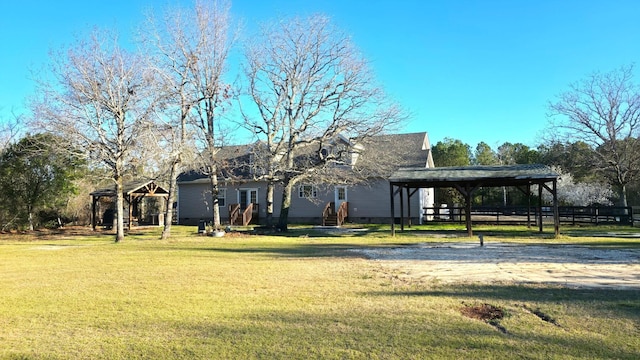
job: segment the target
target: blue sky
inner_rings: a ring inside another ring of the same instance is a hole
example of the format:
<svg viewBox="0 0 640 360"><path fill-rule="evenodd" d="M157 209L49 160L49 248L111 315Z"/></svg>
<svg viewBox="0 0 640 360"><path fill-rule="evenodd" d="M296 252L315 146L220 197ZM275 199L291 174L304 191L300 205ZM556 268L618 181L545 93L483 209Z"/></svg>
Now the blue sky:
<svg viewBox="0 0 640 360"><path fill-rule="evenodd" d="M473 147L482 140L494 148L506 141L536 146L547 123L547 104L572 83L596 71L606 71L637 62L640 58L640 0L580 0L576 1L526 0L398 0L392 1L370 0L272 0L234 0L232 4L232 14L246 23L245 36L250 34L254 24L272 19L283 14L305 15L320 12L331 16L336 24L352 36L355 43L370 61L378 80L385 90L413 114L403 132L427 131L433 144L447 137L461 140ZM93 27L117 27L124 38L142 21L144 10L150 7L161 8L166 4L191 3L185 0L160 1L144 0L94 0L85 2L32 0L13 1L5 0L0 5L0 41L3 50L0 59L0 119L6 120L13 113L23 113L25 99L34 91L29 69L41 67L48 62L48 51L72 43L75 35L81 35Z"/></svg>

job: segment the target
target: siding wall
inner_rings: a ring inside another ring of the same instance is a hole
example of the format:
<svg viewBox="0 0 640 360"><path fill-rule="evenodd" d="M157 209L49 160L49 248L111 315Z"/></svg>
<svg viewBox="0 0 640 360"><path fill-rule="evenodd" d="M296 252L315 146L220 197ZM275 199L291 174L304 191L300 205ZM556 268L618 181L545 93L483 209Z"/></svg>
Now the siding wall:
<svg viewBox="0 0 640 360"><path fill-rule="evenodd" d="M348 186L347 191L347 200L349 204L349 221L356 223L385 223L390 221L390 190L388 181L380 180L368 185ZM207 181L197 182L179 183L178 204L178 211L179 223L195 225L201 219L209 220L212 216L210 187ZM298 185L292 193L292 203L289 215L290 223L297 223L320 224L322 211L327 203L335 200L335 191L333 186L326 189L321 188L317 190L317 196L312 199L303 198L299 196ZM257 189L260 219L264 219L266 215L266 183L251 182L242 184L221 184L220 189L226 189L226 205L233 204L238 202L238 189ZM411 214L414 223L418 223L422 215L422 206L433 206L433 189L422 189L411 197ZM278 218L282 201L282 187L276 187L274 198L274 217ZM395 195L395 217L400 217L400 203L399 196ZM228 221L228 210L226 206L220 209L222 223ZM405 195L405 218L407 215L407 200Z"/></svg>

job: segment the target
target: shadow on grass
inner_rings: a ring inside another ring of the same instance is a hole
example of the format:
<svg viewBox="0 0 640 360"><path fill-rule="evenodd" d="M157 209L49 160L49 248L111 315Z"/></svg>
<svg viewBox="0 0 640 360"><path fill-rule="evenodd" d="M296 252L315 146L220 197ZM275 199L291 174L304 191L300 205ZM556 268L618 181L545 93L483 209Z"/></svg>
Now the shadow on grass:
<svg viewBox="0 0 640 360"><path fill-rule="evenodd" d="M484 236L490 236L498 238L521 238L544 239L552 239L555 237L555 233L543 232L541 233L535 230L494 229L481 228L483 229L474 229L473 233L473 237L469 237L466 230L450 229L447 230L437 229L432 230L418 229L405 230L404 232L396 232L400 235L412 235L437 238L457 238L476 239L481 234Z"/></svg>
<svg viewBox="0 0 640 360"><path fill-rule="evenodd" d="M579 358L588 355L595 358L637 359L638 352L628 348L622 348L590 333L580 337L551 332L536 334L510 334L506 337L488 328L482 329L463 321L437 322L437 320L407 321L379 310L375 313L359 312L357 317L347 317L334 314L310 314L306 312L287 312L279 311L250 313L246 315L246 323L226 324L207 322L180 324L181 335L197 339L214 339L222 343L233 344L233 357L253 357L257 354L266 358L443 358L449 359L470 358L526 358L530 359L557 358Z"/></svg>
<svg viewBox="0 0 640 360"><path fill-rule="evenodd" d="M241 232L248 235L262 236L260 235L290 238L305 238L332 237L336 238L345 237L360 237L369 236L378 232L377 230L365 228L350 228L346 227L340 228L325 227L327 228L317 227L294 227L296 228L291 228L286 231L268 230L270 231L252 231L250 230ZM387 229L387 234L391 234L390 233Z"/></svg>
<svg viewBox="0 0 640 360"><path fill-rule="evenodd" d="M392 306L387 308L368 306L345 309L339 306L331 310L319 312L277 309L249 311L236 323L202 322L180 324L179 328L188 338L205 339L219 339L224 343L233 344L233 349L248 352L234 355L249 358L258 346L263 357L318 358L322 357L351 358L354 352L364 358L526 358L533 359L556 358L580 358L586 355L597 358L637 359L639 351L631 345L624 347L594 331L583 331L577 334L568 329L558 331L554 328L535 333L520 330L504 335L487 326L483 328L460 316L451 315L449 301L436 302L444 308L434 309L427 306L421 309L404 308L400 299L382 303ZM515 286L485 287L445 288L427 292L401 292L364 293L366 297L374 295L449 297L462 301L470 298L483 298L487 302L498 300L529 302L567 303L575 301L584 302L585 318L591 321L608 321L606 315L637 319L638 292L616 292L611 298L606 291L589 291L547 288L532 288ZM633 342L634 334L628 334L628 342ZM511 322L527 323L531 320L517 320ZM607 307L598 314L599 306Z"/></svg>
<svg viewBox="0 0 640 360"><path fill-rule="evenodd" d="M577 226L573 227L560 227L560 237L578 238L583 237L608 238L635 239L640 243L640 228L635 228L627 226ZM552 239L556 238L553 228L545 227L542 233L535 227L527 228L511 226L479 226L473 228L473 239L479 235L490 236L500 238L520 238L543 239ZM396 234L401 235L411 235L428 237L457 238L469 238L465 227L455 228L430 227L427 225L421 225L410 228L405 228L404 232L396 229ZM376 230L379 232L390 232L389 228L384 230Z"/></svg>
<svg viewBox="0 0 640 360"><path fill-rule="evenodd" d="M504 302L519 305L527 304L531 302L541 304L547 303L552 304L565 303L583 307L586 315L593 319L610 317L610 316L635 319L636 322L640 321L640 290L622 289L610 289L588 288L577 289L550 285L480 285L459 284L437 286L433 289L421 291L401 290L382 291L365 293L370 296L391 297L403 296L416 297L444 297L458 299L463 302L472 299L479 302Z"/></svg>
<svg viewBox="0 0 640 360"><path fill-rule="evenodd" d="M437 285L432 289L420 291L405 290L396 290L365 293L370 296L379 296L442 297L458 298L462 300L475 299L488 302L494 301L513 302L542 302L557 303L561 302L578 303L584 303L586 307L597 306L599 311L611 311L616 312L625 317L634 317L640 320L640 290L624 289L582 288L570 288L558 286L537 284L533 285L512 285L492 284L488 285L478 284L453 284L449 285Z"/></svg>
<svg viewBox="0 0 640 360"><path fill-rule="evenodd" d="M281 246L245 246L246 242L242 247L221 247L185 248L182 250L191 251L199 251L214 252L236 254L256 254L269 255L275 257L291 257L308 258L319 257L356 258L367 259L361 252L353 250L364 249L370 249L377 246L372 244L363 245L342 243L336 244L305 244ZM385 244L380 246L388 247L386 246L394 247L403 246L400 244Z"/></svg>

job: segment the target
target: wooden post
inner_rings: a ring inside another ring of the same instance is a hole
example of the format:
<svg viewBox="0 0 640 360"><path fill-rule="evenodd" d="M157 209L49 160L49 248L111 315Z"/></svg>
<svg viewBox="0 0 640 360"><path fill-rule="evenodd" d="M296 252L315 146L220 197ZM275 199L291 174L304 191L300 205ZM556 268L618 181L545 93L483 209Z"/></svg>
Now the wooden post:
<svg viewBox="0 0 640 360"><path fill-rule="evenodd" d="M469 237L472 237L473 235L471 216L471 196L472 190L468 184L465 188L465 216L467 231Z"/></svg>
<svg viewBox="0 0 640 360"><path fill-rule="evenodd" d="M539 220L538 218L539 226L539 232L543 232L543 226L542 221L543 223L542 204L542 194L543 184L539 184L538 191L538 209L539 215L538 213Z"/></svg>
<svg viewBox="0 0 640 360"><path fill-rule="evenodd" d="M128 230L131 230L132 224L132 196L133 195L129 194L128 199L128 212L129 216L128 225Z"/></svg>
<svg viewBox="0 0 640 360"><path fill-rule="evenodd" d="M404 198L402 190L402 187L399 188L400 204L400 227L401 231L404 231Z"/></svg>
<svg viewBox="0 0 640 360"><path fill-rule="evenodd" d="M462 194L465 199L465 220L468 236L471 237L473 236L471 216L471 200L473 191L480 185L473 187L469 184L465 184L464 188L457 184L455 186L458 191Z"/></svg>
<svg viewBox="0 0 640 360"><path fill-rule="evenodd" d="M96 229L97 222L96 218L96 214L97 208L96 210L97 204L97 199L95 195L92 195L92 230L95 231Z"/></svg>
<svg viewBox="0 0 640 360"><path fill-rule="evenodd" d="M390 185L390 205L391 217L390 215L391 221L391 234L394 238L395 234L395 214L394 193L394 186L391 182Z"/></svg>
<svg viewBox="0 0 640 360"><path fill-rule="evenodd" d="M557 186L557 179L553 179L553 196L554 218L554 227L555 237L559 237L559 211L558 207Z"/></svg>
<svg viewBox="0 0 640 360"><path fill-rule="evenodd" d="M530 229L531 229L531 216L530 212L531 206L531 184L527 184L527 201L528 199L527 206L527 228Z"/></svg>
<svg viewBox="0 0 640 360"><path fill-rule="evenodd" d="M411 218L411 199L410 188L408 187L406 188L407 200L407 223L409 228L411 228L412 221Z"/></svg>

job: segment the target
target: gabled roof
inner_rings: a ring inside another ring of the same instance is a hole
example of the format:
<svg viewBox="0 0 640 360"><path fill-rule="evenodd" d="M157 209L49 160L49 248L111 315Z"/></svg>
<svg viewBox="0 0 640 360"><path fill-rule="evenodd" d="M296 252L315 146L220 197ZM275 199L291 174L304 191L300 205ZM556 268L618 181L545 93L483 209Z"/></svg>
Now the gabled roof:
<svg viewBox="0 0 640 360"><path fill-rule="evenodd" d="M342 136L335 140L351 146L358 154L358 160L354 165L359 168L380 168L378 172L383 173L385 177L399 167L434 167L427 132L414 133L383 135L374 136L359 140L352 140ZM221 175L225 178L248 179L251 173L249 166L251 159L251 150L260 143L254 143L249 145L229 146L222 147L215 156L227 173ZM178 178L178 182L189 182L204 179L208 177L196 169L182 173ZM309 161L313 157L317 156L317 148L308 147L300 151L299 157L301 162ZM336 145L335 141L329 145Z"/></svg>
<svg viewBox="0 0 640 360"><path fill-rule="evenodd" d="M250 144L248 145L237 145L225 146L218 148L215 156L219 171L223 171L221 175L225 178L247 178L250 174L251 152L255 144ZM197 180L202 180L208 177L204 172L198 169L191 169L180 174L177 179L178 182L189 182Z"/></svg>
<svg viewBox="0 0 640 360"><path fill-rule="evenodd" d="M395 184L403 184L404 186L421 187L451 187L457 184L463 183L478 186L513 186L531 184L538 184L552 181L558 179L559 175L550 169L548 166L539 164L526 164L524 165L469 166L462 167L418 168L401 168L394 172L389 179L390 183Z"/></svg>
<svg viewBox="0 0 640 360"><path fill-rule="evenodd" d="M362 153L362 161L368 165L372 165L381 161L386 160L391 163L395 169L402 167L433 167L433 161L431 157L431 151L428 136L426 132L418 132L416 133L398 134L380 135L365 139L362 143L365 149Z"/></svg>
<svg viewBox="0 0 640 360"><path fill-rule="evenodd" d="M168 191L164 188L151 179L147 181L143 181L129 182L123 184L123 193L125 196L134 195L163 196L167 195ZM116 193L115 186L114 187L99 189L90 193L91 196L96 197L115 197Z"/></svg>

